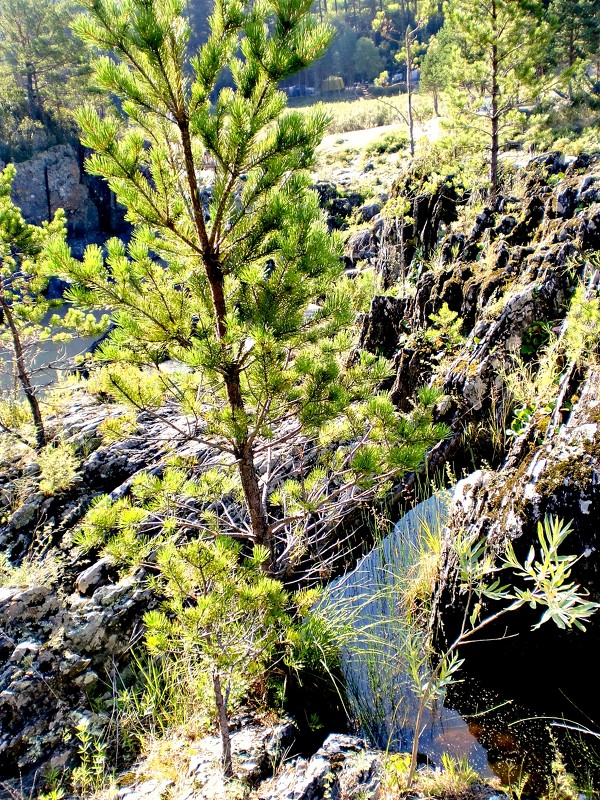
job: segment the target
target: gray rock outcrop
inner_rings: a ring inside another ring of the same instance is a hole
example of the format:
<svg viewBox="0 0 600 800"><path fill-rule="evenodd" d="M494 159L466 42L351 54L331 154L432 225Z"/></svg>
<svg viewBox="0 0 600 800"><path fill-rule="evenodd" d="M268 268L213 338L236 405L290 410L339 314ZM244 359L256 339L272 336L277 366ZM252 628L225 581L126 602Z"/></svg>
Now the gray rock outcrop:
<svg viewBox="0 0 600 800"><path fill-rule="evenodd" d="M356 800L367 797L377 800L380 792L383 772L383 755L381 751L369 749L361 739L347 735L333 734L328 737L321 748L308 760L300 758L286 765L281 773L271 781L263 784L257 794L257 800L332 800Z"/></svg>
<svg viewBox="0 0 600 800"><path fill-rule="evenodd" d="M21 208L23 215L28 222L38 225L52 218L59 207L65 210L70 235L77 238L97 231L99 227L99 216L97 207L91 198L89 189L83 182L79 163L74 149L69 145L57 145L17 165L12 195L15 203Z"/></svg>
<svg viewBox="0 0 600 800"><path fill-rule="evenodd" d="M47 764L59 767L68 762L79 745L73 733L82 716L91 719L95 716L89 709L87 698L103 684L113 680L120 660L131 646L136 628L143 613L154 605L152 594L132 577L97 588L91 598L84 598L78 592L64 598L54 589L48 586L0 587L0 756L0 774L5 778L31 777L36 767Z"/></svg>

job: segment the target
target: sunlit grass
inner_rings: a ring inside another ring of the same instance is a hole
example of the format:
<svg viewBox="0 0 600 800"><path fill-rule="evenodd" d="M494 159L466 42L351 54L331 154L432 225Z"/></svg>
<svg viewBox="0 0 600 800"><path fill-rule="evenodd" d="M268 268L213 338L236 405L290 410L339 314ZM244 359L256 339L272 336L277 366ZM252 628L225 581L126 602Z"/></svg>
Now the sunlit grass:
<svg viewBox="0 0 600 800"><path fill-rule="evenodd" d="M329 134L341 133L395 124L407 126L407 111L408 105L407 94L394 97L376 98L361 98L350 100L327 101L320 103L321 108L333 118L327 130ZM416 123L421 124L433 116L433 109L431 101L428 95L413 95L413 111ZM307 108L314 107L316 100L309 105L305 103L303 107Z"/></svg>

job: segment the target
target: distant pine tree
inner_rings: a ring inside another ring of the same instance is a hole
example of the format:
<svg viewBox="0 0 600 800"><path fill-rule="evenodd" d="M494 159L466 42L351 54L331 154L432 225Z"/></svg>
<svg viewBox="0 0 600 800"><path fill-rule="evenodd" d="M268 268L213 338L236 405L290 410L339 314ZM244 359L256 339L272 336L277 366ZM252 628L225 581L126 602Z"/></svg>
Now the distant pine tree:
<svg viewBox="0 0 600 800"><path fill-rule="evenodd" d="M0 0L0 63L3 101L6 105L6 113L15 114L15 108L22 104L26 115L31 120L47 127L55 122L64 109L72 107L70 102L75 92L81 97L89 71L89 54L82 42L72 35L69 26L75 4L67 0Z"/></svg>
<svg viewBox="0 0 600 800"><path fill-rule="evenodd" d="M455 123L485 138L489 154L489 176L492 194L497 194L499 183L499 157L502 138L514 125L514 115L519 105L536 99L541 89L540 68L544 61L551 30L543 4L540 0L448 0L444 6L449 36L456 41L450 83L452 89Z"/></svg>

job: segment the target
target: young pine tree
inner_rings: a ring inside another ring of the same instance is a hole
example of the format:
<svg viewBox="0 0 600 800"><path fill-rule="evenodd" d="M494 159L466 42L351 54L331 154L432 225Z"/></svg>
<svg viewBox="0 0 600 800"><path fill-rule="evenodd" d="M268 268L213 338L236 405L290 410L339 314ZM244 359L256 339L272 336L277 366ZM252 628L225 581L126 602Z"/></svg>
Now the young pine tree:
<svg viewBox="0 0 600 800"><path fill-rule="evenodd" d="M568 68L573 68L579 60L590 62L597 57L597 50L600 43L600 23L597 6L594 0L552 0L549 7L550 13L556 17L556 33L552 40L550 48L551 54L558 65Z"/></svg>
<svg viewBox="0 0 600 800"><path fill-rule="evenodd" d="M37 350L42 341L51 335L49 327L40 323L50 306L43 294L47 281L43 274L42 247L50 237L64 238L66 226L63 212L58 212L53 221L40 227L27 224L23 218L20 210L13 202L10 195L16 169L9 164L0 174L0 341L8 343L17 378L30 410L35 430L35 440L38 449L44 448L47 442L40 405L31 377L32 350ZM0 426L8 433L17 433L0 422Z"/></svg>
<svg viewBox="0 0 600 800"><path fill-rule="evenodd" d="M452 61L454 53L453 42L448 27L443 27L436 35L431 38L428 44L426 53L421 64L421 75L419 85L420 91L431 92L435 115L440 117L439 103L441 94L447 87L452 71Z"/></svg>
<svg viewBox="0 0 600 800"><path fill-rule="evenodd" d="M188 657L209 673L222 745L222 763L225 776L232 776L233 770L229 721L230 699L233 690L239 691L241 683L247 689L252 680L261 675L290 622L287 611L290 600L281 583L264 575L260 565L269 555L262 547L255 547L251 558L242 559L239 546L227 537L219 537L215 543L198 540L181 548L167 546L159 553L159 562L168 599L165 611L151 611L146 616L146 641L151 655L166 657Z"/></svg>
<svg viewBox="0 0 600 800"><path fill-rule="evenodd" d="M328 232L307 172L328 121L322 112L288 112L278 84L321 56L331 41L332 31L309 16L310 0L276 0L245 4L235 0L216 0L209 38L189 64L185 56L189 33L182 0L85 0L88 13L78 20L77 32L95 46L112 53L96 62L96 82L120 98L122 112L103 118L87 107L78 114L85 145L95 150L87 169L106 178L136 228L128 249L118 240L108 241L106 260L99 248L89 247L81 264L61 245L54 248L54 262L75 284L74 297L86 307L111 307L117 328L98 354L105 363L105 390L159 417L167 404L176 404L194 422L190 436L224 453L220 472L235 468L244 502L242 519L221 514L215 527L267 547L267 570L280 573L284 559L303 550L290 541L290 527L370 491L378 480L418 466L427 448L445 432L432 424L429 408L436 394L424 393L424 402L410 418L397 415L387 395L373 389L389 371L386 361L362 352L348 358L355 341L351 286L343 280L337 240ZM326 464L279 488L277 499L270 493L287 471L281 456L294 441L313 454L320 435L340 445ZM231 70L231 85L216 92L215 87L224 71ZM182 367L167 374L158 365L169 357Z"/></svg>
<svg viewBox="0 0 600 800"><path fill-rule="evenodd" d="M451 82L454 96L455 120L458 125L467 126L487 139L489 154L489 176L492 195L497 194L499 182L499 158L502 134L511 127L511 119L519 104L535 99L539 91L538 68L543 61L551 27L545 19L544 3L538 0L447 0L445 7L446 24L461 50L453 64Z"/></svg>

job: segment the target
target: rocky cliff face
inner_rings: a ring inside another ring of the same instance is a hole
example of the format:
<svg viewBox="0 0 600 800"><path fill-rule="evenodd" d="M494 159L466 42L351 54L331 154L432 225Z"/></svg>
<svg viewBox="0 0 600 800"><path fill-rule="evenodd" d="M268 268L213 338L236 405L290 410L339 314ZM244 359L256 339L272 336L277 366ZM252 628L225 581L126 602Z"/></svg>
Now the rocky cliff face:
<svg viewBox="0 0 600 800"><path fill-rule="evenodd" d="M114 196L103 181L85 174L83 170L83 151L79 153L69 144L54 146L30 159L18 164L13 189L13 199L21 209L26 220L36 225L53 217L58 208L64 209L67 218L69 239L76 247L95 240L102 242L107 234L124 230L124 210L117 205Z"/></svg>
<svg viewBox="0 0 600 800"><path fill-rule="evenodd" d="M447 539L464 532L486 538L499 553L508 538L521 559L537 544L537 526L548 513L574 525L565 551L581 556L571 576L597 601L600 597L600 541L594 514L600 500L600 374L598 366L598 305L600 229L600 158L581 157L567 165L558 154L533 161L521 176L526 200L506 196L481 211L470 231L449 231L440 243L437 267L421 274L413 297L376 297L363 330L365 344L394 358L397 371L392 390L398 404L407 405L416 387L431 381L443 387L447 397L439 413L452 426L452 436L431 453L432 467L452 462L457 472L477 470L459 484L450 512ZM455 690L452 702L472 723L473 729L481 729L481 708L510 700L514 705L493 724L512 733L499 747L500 736L482 734L492 762L514 757L523 724L516 722L532 714L571 719L594 729L600 713L595 691L594 655L600 635L600 620L592 617L586 633L548 625L530 634L540 610L518 614L486 632L491 641L465 649L467 685L475 686L475 691ZM439 606L441 648L458 634L465 610L452 585L452 561L446 565L446 584ZM561 738L561 731L541 723L538 731L525 733L538 748L524 769L551 771L543 746L550 735ZM445 305L460 318L463 340L458 340L429 318ZM575 767L590 762L584 747L562 737L561 745ZM583 348L586 326L591 338Z"/></svg>

